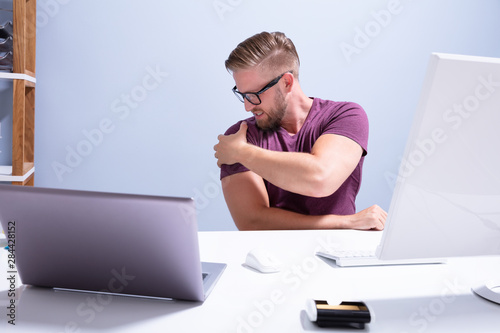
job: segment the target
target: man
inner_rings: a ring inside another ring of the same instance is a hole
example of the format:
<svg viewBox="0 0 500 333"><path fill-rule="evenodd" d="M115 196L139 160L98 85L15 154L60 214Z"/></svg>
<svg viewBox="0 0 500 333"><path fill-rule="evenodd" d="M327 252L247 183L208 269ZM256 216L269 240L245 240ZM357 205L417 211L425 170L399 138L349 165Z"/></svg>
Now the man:
<svg viewBox="0 0 500 333"><path fill-rule="evenodd" d="M214 147L218 165L221 169L221 179L224 196L234 222L240 230L341 228L383 230L387 213L376 205L357 213L355 209L355 199L360 187L363 160L367 152L368 126L366 114L360 106L354 103L328 101L309 97L302 91L299 82L299 59L292 41L280 32L271 33L263 32L246 39L234 49L225 63L227 70L232 74L236 84L232 91L244 104L246 110L254 116L234 125L223 135L218 135L219 142Z"/></svg>

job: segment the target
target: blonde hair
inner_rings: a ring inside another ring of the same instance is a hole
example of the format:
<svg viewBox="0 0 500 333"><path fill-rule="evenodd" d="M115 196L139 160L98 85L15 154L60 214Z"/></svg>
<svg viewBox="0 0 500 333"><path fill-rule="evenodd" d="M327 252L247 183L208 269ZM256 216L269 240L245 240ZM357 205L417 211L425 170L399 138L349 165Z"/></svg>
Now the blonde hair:
<svg viewBox="0 0 500 333"><path fill-rule="evenodd" d="M230 54L228 58L225 62L226 69L231 72L253 68L257 68L264 73L270 73L269 76L276 76L288 71L292 71L294 76L298 79L299 69L300 63L298 55L293 42L281 32L262 32L248 38L239 44Z"/></svg>

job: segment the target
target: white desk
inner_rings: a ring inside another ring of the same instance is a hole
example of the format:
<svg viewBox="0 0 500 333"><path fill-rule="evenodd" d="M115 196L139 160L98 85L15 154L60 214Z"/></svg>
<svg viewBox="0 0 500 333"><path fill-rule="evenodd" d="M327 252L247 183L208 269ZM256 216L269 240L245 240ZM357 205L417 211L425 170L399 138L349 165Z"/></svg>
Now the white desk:
<svg viewBox="0 0 500 333"><path fill-rule="evenodd" d="M201 257L205 261L225 262L229 265L205 303L173 302L123 297L111 297L22 287L16 311L16 327L7 324L6 307L8 303L6 273L6 251L2 250L0 269L0 332L218 332L306 332L311 331L344 332L340 329L322 329L309 322L304 311L305 300L309 298L332 300L364 300L372 310L372 321L364 330L372 332L498 332L500 327L500 307L473 294L469 287L491 278L500 278L500 257L485 257L450 259L447 264L410 266L338 268L313 255L319 246L339 246L372 245L377 244L381 233L352 231L286 231L282 232L200 232ZM266 247L284 262L283 271L273 274L259 274L242 266L247 252L257 246ZM345 332L357 332L351 329Z"/></svg>

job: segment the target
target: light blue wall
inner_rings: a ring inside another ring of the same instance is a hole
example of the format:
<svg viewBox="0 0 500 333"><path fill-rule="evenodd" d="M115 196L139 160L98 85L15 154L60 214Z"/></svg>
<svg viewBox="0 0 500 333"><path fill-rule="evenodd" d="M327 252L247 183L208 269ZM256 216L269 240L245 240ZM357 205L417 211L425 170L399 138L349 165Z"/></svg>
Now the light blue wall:
<svg viewBox="0 0 500 333"><path fill-rule="evenodd" d="M370 120L369 153L365 161L363 185L357 201L359 210L376 203L388 210L392 191L391 178L397 171L420 91L430 52L441 52L500 57L500 2L496 0L471 1L443 0L359 1L323 0L268 1L260 0L135 1L127 0L38 0L36 127L36 186L194 197L199 207L199 230L234 230L218 181L218 168L212 152L216 137L237 120L248 117L241 104L230 92L234 82L222 65L230 51L243 39L261 31L284 31L295 43L301 58L301 85L308 95L327 99L356 101L365 108Z"/></svg>

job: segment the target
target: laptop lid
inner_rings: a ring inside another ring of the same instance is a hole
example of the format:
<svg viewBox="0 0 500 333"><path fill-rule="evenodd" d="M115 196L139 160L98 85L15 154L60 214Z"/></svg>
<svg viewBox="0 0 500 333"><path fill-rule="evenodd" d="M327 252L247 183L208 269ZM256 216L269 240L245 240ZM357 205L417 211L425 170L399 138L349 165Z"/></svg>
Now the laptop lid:
<svg viewBox="0 0 500 333"><path fill-rule="evenodd" d="M23 283L37 286L177 299L197 301L203 301L225 266L221 264L209 265L208 268L217 270L205 274L212 284L205 293L202 278L202 266L200 261L195 207L193 199L138 195L0 185L0 220L4 230L15 225L15 251L17 270Z"/></svg>

